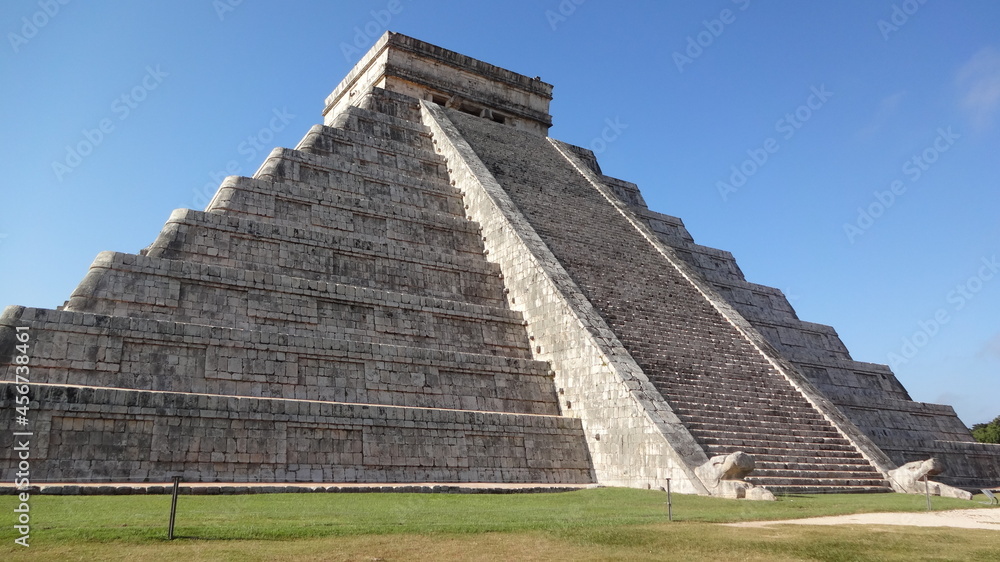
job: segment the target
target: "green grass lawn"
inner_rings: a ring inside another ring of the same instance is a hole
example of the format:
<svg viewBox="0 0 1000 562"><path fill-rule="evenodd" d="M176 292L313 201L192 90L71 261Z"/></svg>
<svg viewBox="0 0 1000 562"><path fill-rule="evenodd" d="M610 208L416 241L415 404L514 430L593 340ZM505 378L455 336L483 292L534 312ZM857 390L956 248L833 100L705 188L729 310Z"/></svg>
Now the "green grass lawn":
<svg viewBox="0 0 1000 562"><path fill-rule="evenodd" d="M607 488L550 494L271 494L232 496L180 496L174 542L165 541L170 496L32 496L30 549L13 544L14 496L0 496L0 517L12 522L0 526L0 558L7 560L288 560L388 560L495 559L586 560L609 559L744 560L1000 560L1000 531L875 526L732 528L713 523L780 519L881 511L925 511L925 497L899 494L787 496L775 502L754 502L681 495L673 496L674 523L668 522L664 492ZM975 502L932 497L934 510L985 506Z"/></svg>

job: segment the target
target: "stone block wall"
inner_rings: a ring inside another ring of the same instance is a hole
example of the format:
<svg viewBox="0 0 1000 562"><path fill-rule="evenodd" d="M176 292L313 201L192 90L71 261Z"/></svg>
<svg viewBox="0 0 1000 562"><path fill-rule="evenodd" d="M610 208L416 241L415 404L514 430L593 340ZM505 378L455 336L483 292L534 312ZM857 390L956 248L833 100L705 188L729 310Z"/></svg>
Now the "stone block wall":
<svg viewBox="0 0 1000 562"><path fill-rule="evenodd" d="M499 268L487 261L479 227L466 216L461 193L450 185L444 162L432 149L428 129L412 119L420 113L416 100L379 90L366 97L367 108L346 107L333 126L313 126L295 149L274 149L254 178L227 177L205 212L175 211L156 240L138 255L103 252L61 311L8 306L0 321L0 416L12 416L14 328L26 325L32 335L32 412L34 480L162 480L176 474L195 481L421 482L593 482L594 476L580 421L561 417L550 365L533 359L522 315L508 308ZM0 454L0 467L15 466L10 447Z"/></svg>
<svg viewBox="0 0 1000 562"><path fill-rule="evenodd" d="M325 337L400 345L417 344L436 349L528 357L521 317L510 310L321 281L307 281L294 277L132 255L106 252L98 256L84 280L70 298L66 310L102 315L144 318L269 331L279 331L293 335L320 334Z"/></svg>
<svg viewBox="0 0 1000 562"><path fill-rule="evenodd" d="M177 474L187 481L255 482L591 482L592 476L585 448L579 446L579 421L555 416L536 416L294 400L35 384L32 405L35 412L31 448L35 481L166 481ZM0 462L9 463L12 447L10 431L0 436ZM10 404L16 395L12 383L0 383L0 403ZM0 410L0 423L13 427L13 407ZM528 454L535 450L546 451L540 455Z"/></svg>
<svg viewBox="0 0 1000 562"><path fill-rule="evenodd" d="M418 99L438 102L475 115L483 115L517 129L544 136L552 122L548 111L553 87L537 78L531 78L413 38L390 32L386 32L326 100L325 115L329 124L348 107L358 105L370 107L363 97L375 88L383 88Z"/></svg>
<svg viewBox="0 0 1000 562"><path fill-rule="evenodd" d="M33 379L55 384L209 394L304 399L403 406L559 415L550 369L546 363L504 356L494 356L331 339L136 318L99 316L75 312L9 307L0 319L0 330L6 349L11 349L14 326L29 326L33 335L31 362ZM10 356L0 356L5 364Z"/></svg>
<svg viewBox="0 0 1000 562"><path fill-rule="evenodd" d="M447 252L440 247L410 243L350 232L328 232L320 229L308 230L282 224L270 224L229 215L205 213L189 210L181 210L174 213L155 242L144 253L149 257L176 260L277 274L306 279L357 285L474 303L489 306L504 306L499 269L481 259L459 252Z"/></svg>

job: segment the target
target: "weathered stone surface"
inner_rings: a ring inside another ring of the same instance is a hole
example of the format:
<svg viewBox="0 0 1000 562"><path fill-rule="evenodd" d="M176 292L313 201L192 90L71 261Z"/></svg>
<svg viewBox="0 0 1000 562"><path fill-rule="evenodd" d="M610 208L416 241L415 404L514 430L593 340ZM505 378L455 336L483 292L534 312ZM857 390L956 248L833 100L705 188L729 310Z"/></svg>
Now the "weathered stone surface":
<svg viewBox="0 0 1000 562"><path fill-rule="evenodd" d="M593 152L547 139L551 85L391 32L382 38L328 98L323 124L311 127L295 148L274 148L253 177L227 177L205 211L176 210L153 243L138 254L103 252L60 311L10 306L0 314L0 424L14 424L16 328L31 332L32 459L38 461L37 481L152 481L180 474L187 480L220 483L196 493L244 493L233 482L374 483L441 482L418 491L463 492L447 482L589 483L658 488L669 478L675 491L773 500L772 491L888 491L888 472L907 461L937 455L950 467L942 481L967 487L1000 478L1000 447L975 444L950 407L913 402L888 367L854 361L832 327L800 321L781 291L747 282L730 253L697 245L679 219L648 210L637 185L603 175ZM9 433L0 435L0 464L15 463ZM98 487L64 486L62 493L97 493ZM935 483L937 493L958 493Z"/></svg>
<svg viewBox="0 0 1000 562"><path fill-rule="evenodd" d="M586 483L592 479L587 450L581 446L579 421L562 417L308 401L36 384L34 400L46 407L37 411L33 423L39 438L32 441L32 456L39 464L38 481L165 481L178 474L186 481L253 482L515 482ZM0 400L13 402L14 384L1 383ZM12 408L0 412L0 423L13 424ZM3 436L0 446L11 449L10 437Z"/></svg>
<svg viewBox="0 0 1000 562"><path fill-rule="evenodd" d="M736 499L745 499L767 501L775 501L775 494L763 487L755 485L745 480L746 476L753 472L755 465L755 461L751 455L739 451L726 455L713 456L709 461L698 467L696 471L699 477L709 489L713 495Z"/></svg>
<svg viewBox="0 0 1000 562"><path fill-rule="evenodd" d="M13 329L26 326L32 335L33 458L43 468L33 475L38 480L138 481L181 475L188 481L407 482L593 482L591 464L579 421L561 417L550 365L533 359L522 316L509 309L499 267L487 261L478 225L466 218L462 196L452 185L413 98L377 88L330 115L333 126L313 126L296 149L274 149L253 178L227 178L205 212L175 211L154 243L139 254L101 253L62 311L9 307L0 318L2 381L13 381ZM8 382L0 393L2 423L12 425L14 390ZM10 455L9 433L0 439Z"/></svg>
<svg viewBox="0 0 1000 562"><path fill-rule="evenodd" d="M923 461L917 461L911 462L889 472L889 480L894 490L901 493L926 494L938 496L953 497L961 499L971 499L972 495L970 492L949 486L930 480L930 478L940 475L946 471L944 463L934 457Z"/></svg>
<svg viewBox="0 0 1000 562"><path fill-rule="evenodd" d="M729 454L712 457L706 464L699 467L699 474L704 482L715 484L723 480L742 480L755 469L755 463L753 457L745 453L739 451Z"/></svg>
<svg viewBox="0 0 1000 562"><path fill-rule="evenodd" d="M347 106L358 105L360 98L375 86L402 93L417 99L423 99L506 124L505 125L544 136L552 122L548 112L552 86L537 78L533 79L403 35L390 32L383 35L327 99L326 116L328 125Z"/></svg>

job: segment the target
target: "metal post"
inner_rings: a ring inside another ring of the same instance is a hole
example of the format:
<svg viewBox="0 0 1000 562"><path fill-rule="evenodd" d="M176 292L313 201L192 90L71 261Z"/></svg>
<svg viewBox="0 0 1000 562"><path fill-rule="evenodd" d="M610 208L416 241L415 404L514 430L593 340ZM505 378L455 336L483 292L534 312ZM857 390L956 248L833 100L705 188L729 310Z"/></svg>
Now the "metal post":
<svg viewBox="0 0 1000 562"><path fill-rule="evenodd" d="M927 511L931 511L931 501L929 491L929 484L928 477L926 474L924 478L925 484L925 493L926 497Z"/></svg>
<svg viewBox="0 0 1000 562"><path fill-rule="evenodd" d="M671 486L670 479L668 478L666 479L667 487L666 489L667 493L668 521L672 521L672 511L671 490Z"/></svg>
<svg viewBox="0 0 1000 562"><path fill-rule="evenodd" d="M179 488L179 484L181 480L181 476L174 476L173 481L172 496L170 514L168 532L168 540L174 540L174 532L176 509Z"/></svg>

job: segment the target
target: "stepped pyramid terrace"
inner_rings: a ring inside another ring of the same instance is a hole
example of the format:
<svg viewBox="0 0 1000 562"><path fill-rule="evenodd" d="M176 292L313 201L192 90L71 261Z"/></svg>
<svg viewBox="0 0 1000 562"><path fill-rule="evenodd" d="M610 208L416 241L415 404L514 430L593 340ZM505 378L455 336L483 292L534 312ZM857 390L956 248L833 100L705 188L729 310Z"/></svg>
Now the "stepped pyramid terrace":
<svg viewBox="0 0 1000 562"><path fill-rule="evenodd" d="M914 402L887 366L855 361L832 327L800 320L780 290L746 281L730 252L698 245L678 218L649 210L636 184L604 175L593 152L549 138L551 85L403 35L386 32L326 100L322 123L310 127L295 148L275 148L252 177L226 177L205 210L175 210L151 245L137 254L102 252L64 306L54 310L9 306L0 314L0 424L16 429L24 334L30 334L31 482L161 482L180 475L185 481L220 482L587 484L660 488L669 480L675 492L761 498L782 493L924 491L922 479L931 474L933 493L956 495L1000 482L1000 446L976 443L950 406ZM11 482L18 465L11 430L0 434L0 465Z"/></svg>

